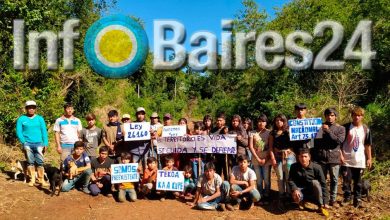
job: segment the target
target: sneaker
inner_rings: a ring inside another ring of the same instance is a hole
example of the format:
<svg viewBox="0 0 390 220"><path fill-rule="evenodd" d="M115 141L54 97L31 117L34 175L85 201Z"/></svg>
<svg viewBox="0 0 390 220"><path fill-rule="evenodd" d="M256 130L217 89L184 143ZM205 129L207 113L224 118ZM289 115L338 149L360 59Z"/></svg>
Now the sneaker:
<svg viewBox="0 0 390 220"><path fill-rule="evenodd" d="M85 187L81 190L86 194L90 194L91 193L89 189L87 188L89 187Z"/></svg>
<svg viewBox="0 0 390 220"><path fill-rule="evenodd" d="M356 209L357 208L362 207L362 203L361 199L357 199L355 200L354 198L353 205Z"/></svg>
<svg viewBox="0 0 390 220"><path fill-rule="evenodd" d="M349 205L351 201L351 199L349 198L344 198L344 199L341 204L341 206L344 206L342 207Z"/></svg>
<svg viewBox="0 0 390 220"><path fill-rule="evenodd" d="M226 204L225 206L227 210L232 211L234 211L234 207L230 204Z"/></svg>
<svg viewBox="0 0 390 220"><path fill-rule="evenodd" d="M224 203L219 203L218 206L217 210L222 211L226 211L226 207Z"/></svg>

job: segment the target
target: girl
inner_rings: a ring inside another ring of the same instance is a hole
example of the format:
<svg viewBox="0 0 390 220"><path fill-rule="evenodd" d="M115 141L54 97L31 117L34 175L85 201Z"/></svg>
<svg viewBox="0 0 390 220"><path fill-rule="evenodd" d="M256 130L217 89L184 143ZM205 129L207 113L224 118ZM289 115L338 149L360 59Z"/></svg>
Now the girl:
<svg viewBox="0 0 390 220"><path fill-rule="evenodd" d="M264 113L257 118L256 125L256 130L250 133L249 140L249 148L252 154L252 164L257 177L257 187L263 197L262 202L265 205L269 204L268 200L270 191L270 184L271 184L270 180L271 164L269 148L268 142L270 131L266 128L267 124L267 117Z"/></svg>
<svg viewBox="0 0 390 220"><path fill-rule="evenodd" d="M268 143L270 148L270 153L272 164L274 168L277 175L278 180L278 184L279 196L280 202L285 196L289 197L290 190L287 183L289 170L289 165L295 162L295 156L291 148L290 143L288 129L287 119L285 115L279 114L274 118L273 123L273 129L270 134Z"/></svg>
<svg viewBox="0 0 390 220"><path fill-rule="evenodd" d="M173 155L176 162L175 165L177 167L182 168L190 163L190 156L186 154L184 154L174 153ZM186 133L187 135L191 135L191 133L188 127L187 119L183 118L180 118L178 122L178 125L182 126L186 126Z"/></svg>
<svg viewBox="0 0 390 220"><path fill-rule="evenodd" d="M247 154L248 140L248 136L246 131L243 127L241 123L241 117L238 115L233 115L232 120L232 126L230 132L229 130L229 134L236 134L237 136L237 156L242 155L249 155Z"/></svg>
<svg viewBox="0 0 390 220"><path fill-rule="evenodd" d="M212 129L213 121L212 117L209 115L205 115L203 119L203 126L202 130L204 135L209 135Z"/></svg>

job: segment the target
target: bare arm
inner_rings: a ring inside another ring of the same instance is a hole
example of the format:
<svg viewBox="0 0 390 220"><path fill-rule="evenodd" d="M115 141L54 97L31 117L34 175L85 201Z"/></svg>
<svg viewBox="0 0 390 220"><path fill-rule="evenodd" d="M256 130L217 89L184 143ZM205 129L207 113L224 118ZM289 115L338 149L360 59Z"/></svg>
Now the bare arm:
<svg viewBox="0 0 390 220"><path fill-rule="evenodd" d="M60 155L62 152L62 150L60 142L60 133L56 131L55 134L55 140L57 148L57 151Z"/></svg>

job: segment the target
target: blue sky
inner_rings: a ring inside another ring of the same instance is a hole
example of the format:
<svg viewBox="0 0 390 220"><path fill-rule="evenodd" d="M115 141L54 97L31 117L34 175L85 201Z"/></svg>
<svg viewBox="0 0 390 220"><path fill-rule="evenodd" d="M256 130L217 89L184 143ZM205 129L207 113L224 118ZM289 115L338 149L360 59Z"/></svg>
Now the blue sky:
<svg viewBox="0 0 390 220"><path fill-rule="evenodd" d="M185 43L187 50L191 50L189 44L189 38L194 32L201 31L208 31L214 33L220 41L221 27L221 19L233 19L234 17L242 7L241 0L199 0L195 1L181 0L152 0L132 1L118 0L118 4L107 13L110 14L117 14L132 15L141 18L145 24L145 28L149 41L150 50L153 50L153 20L158 19L174 19L179 21L185 26L187 35ZM274 7L280 7L292 0L272 0L264 1L256 0L257 4L269 14L270 18L274 17L275 12Z"/></svg>

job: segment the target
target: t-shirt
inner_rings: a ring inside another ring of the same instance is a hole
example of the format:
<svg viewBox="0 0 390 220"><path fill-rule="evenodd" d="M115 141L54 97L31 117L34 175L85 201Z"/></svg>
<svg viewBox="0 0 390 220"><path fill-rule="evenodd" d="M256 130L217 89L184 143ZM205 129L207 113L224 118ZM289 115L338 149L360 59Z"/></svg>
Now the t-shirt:
<svg viewBox="0 0 390 220"><path fill-rule="evenodd" d="M101 174L101 171L106 172L110 172L111 165L115 163L114 162L111 158L107 157L103 163L101 163L99 162L99 158L95 158L91 160L91 166L92 170L94 173L96 178L98 178L98 179L104 176L105 175Z"/></svg>
<svg viewBox="0 0 390 220"><path fill-rule="evenodd" d="M250 137L252 137L254 142L253 146L255 151L257 155L260 159L266 159L266 164L264 165L269 165L271 161L269 159L269 151L268 140L270 133L270 131L266 129L265 131L261 133L256 131L254 131L250 133ZM252 164L254 165L258 165L258 162L255 157L252 157Z"/></svg>
<svg viewBox="0 0 390 220"><path fill-rule="evenodd" d="M358 127L353 125L354 124L350 124L348 133L346 134L346 138L343 145L344 165L344 166L358 168L366 168L365 147L366 133L363 125Z"/></svg>
<svg viewBox="0 0 390 220"><path fill-rule="evenodd" d="M73 116L71 118L67 118L63 116L56 120L53 130L60 133L60 142L62 147L68 148L73 147L74 143L79 140L78 134L79 133L77 132L82 130L82 126L81 121L77 118Z"/></svg>
<svg viewBox="0 0 390 220"><path fill-rule="evenodd" d="M119 188L122 189L134 189L134 183L132 182L126 182L124 183L119 183Z"/></svg>
<svg viewBox="0 0 390 220"><path fill-rule="evenodd" d="M197 183L197 187L200 188L201 188L201 192L202 196L210 196L214 194L215 194L216 190L221 187L222 182L222 178L216 173L214 173L214 178L213 182L209 183L205 175L201 175Z"/></svg>
<svg viewBox="0 0 390 220"><path fill-rule="evenodd" d="M95 157L97 157L98 153L98 148L101 142L102 132L103 131L99 128L95 127L96 128L92 129L83 128L81 132L81 136L85 144L86 144L85 149L86 153L90 156Z"/></svg>
<svg viewBox="0 0 390 220"><path fill-rule="evenodd" d="M150 183L151 182L155 183L157 178L157 168L153 170L151 170L148 168L147 167L144 171L142 182L142 184Z"/></svg>
<svg viewBox="0 0 390 220"><path fill-rule="evenodd" d="M17 119L16 128L16 133L19 140L23 145L25 142L34 143L40 143L44 146L48 146L48 135L46 125L44 120L42 116L38 115L34 115L33 117L29 117L26 115L22 115Z"/></svg>
<svg viewBox="0 0 390 220"><path fill-rule="evenodd" d="M257 180L256 174L255 173L252 169L248 167L246 171L247 172L242 173L239 166L234 166L232 170L231 176L232 175L234 176L236 180L241 181L245 181L250 182L248 181L253 181Z"/></svg>
<svg viewBox="0 0 390 220"><path fill-rule="evenodd" d="M84 151L81 156L80 154L80 157L76 159L74 159L73 155L68 155L68 157L64 160L63 167L65 172L68 172L69 168L69 164L72 160L76 164L77 168L84 167L91 162L89 157L88 156Z"/></svg>

